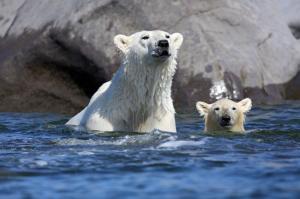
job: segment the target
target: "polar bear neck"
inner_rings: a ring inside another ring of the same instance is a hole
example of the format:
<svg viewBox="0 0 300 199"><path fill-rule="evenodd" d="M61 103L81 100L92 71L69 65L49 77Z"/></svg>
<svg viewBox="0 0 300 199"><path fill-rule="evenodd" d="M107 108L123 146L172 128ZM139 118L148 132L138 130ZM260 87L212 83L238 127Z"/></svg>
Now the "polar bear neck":
<svg viewBox="0 0 300 199"><path fill-rule="evenodd" d="M161 63L158 62L149 64L144 63L141 58L133 55L129 56L130 55L126 56L122 65L120 69L114 77L113 80L118 86L115 87L116 91L115 93L117 98L127 98L127 100L121 100L124 101L129 101L129 104L122 106L127 106L131 112L141 111L145 111L147 115L151 114L160 117L159 115L169 112L174 113L174 109L172 100L171 96L171 92L172 80L175 73L176 67L176 62L175 57L171 57L167 60Z"/></svg>

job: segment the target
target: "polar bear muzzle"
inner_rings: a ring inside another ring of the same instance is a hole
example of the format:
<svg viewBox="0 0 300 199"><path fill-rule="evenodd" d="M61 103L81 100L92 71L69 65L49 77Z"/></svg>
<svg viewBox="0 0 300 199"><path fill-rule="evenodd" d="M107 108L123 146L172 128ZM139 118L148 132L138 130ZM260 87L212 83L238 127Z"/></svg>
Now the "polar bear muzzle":
<svg viewBox="0 0 300 199"><path fill-rule="evenodd" d="M159 40L157 43L156 48L152 51L151 55L154 57L164 57L166 58L171 56L171 53L169 51L169 41L167 40Z"/></svg>
<svg viewBox="0 0 300 199"><path fill-rule="evenodd" d="M230 116L228 115L224 115L220 118L219 122L220 126L224 127L228 127L232 126L231 120L232 120Z"/></svg>

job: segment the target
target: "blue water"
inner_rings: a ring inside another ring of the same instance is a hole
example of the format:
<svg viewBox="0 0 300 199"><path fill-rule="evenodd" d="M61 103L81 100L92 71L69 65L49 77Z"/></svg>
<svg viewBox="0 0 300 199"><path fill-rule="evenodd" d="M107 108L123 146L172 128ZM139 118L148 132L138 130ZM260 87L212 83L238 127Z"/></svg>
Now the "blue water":
<svg viewBox="0 0 300 199"><path fill-rule="evenodd" d="M36 114L0 113L0 198L139 198L270 198L300 198L300 104L285 104L278 106L255 107L248 116L246 125L247 133L243 135L235 135L226 133L214 134L203 134L203 123L196 113L182 114L177 114L177 134L164 133L156 131L149 134L138 134L130 133L125 135L121 133L97 134L71 129L62 125L68 120L67 116L52 114Z"/></svg>

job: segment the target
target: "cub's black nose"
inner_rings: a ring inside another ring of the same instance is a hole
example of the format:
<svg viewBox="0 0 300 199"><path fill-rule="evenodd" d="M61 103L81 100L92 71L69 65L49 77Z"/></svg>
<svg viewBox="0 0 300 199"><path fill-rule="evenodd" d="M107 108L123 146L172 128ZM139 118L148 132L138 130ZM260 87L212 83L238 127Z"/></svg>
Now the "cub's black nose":
<svg viewBox="0 0 300 199"><path fill-rule="evenodd" d="M222 122L227 123L229 123L231 119L231 117L229 116L224 116L220 119L222 119Z"/></svg>
<svg viewBox="0 0 300 199"><path fill-rule="evenodd" d="M160 47L167 48L169 47L169 44L168 40L159 40L158 43L159 48Z"/></svg>
<svg viewBox="0 0 300 199"><path fill-rule="evenodd" d="M230 125L231 117L226 115L221 117L220 125L223 127L231 126Z"/></svg>

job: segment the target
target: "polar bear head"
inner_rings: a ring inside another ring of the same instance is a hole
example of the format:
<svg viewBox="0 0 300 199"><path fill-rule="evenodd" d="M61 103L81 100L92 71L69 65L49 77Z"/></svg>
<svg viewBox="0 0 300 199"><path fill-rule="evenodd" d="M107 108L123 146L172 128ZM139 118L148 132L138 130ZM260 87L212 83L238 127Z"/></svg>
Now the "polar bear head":
<svg viewBox="0 0 300 199"><path fill-rule="evenodd" d="M201 116L204 116L205 122L205 131L221 131L219 130L238 132L244 132L244 124L245 114L252 108L252 103L251 99L247 98L237 102L227 99L222 99L212 104L208 104L200 101L196 103L196 107Z"/></svg>
<svg viewBox="0 0 300 199"><path fill-rule="evenodd" d="M155 63L163 61L170 59L176 58L177 54L177 51L180 47L183 41L183 36L179 33L170 34L166 32L158 30L152 31L143 31L135 33L129 36L122 35L118 35L114 37L114 42L118 49L122 51L127 57L129 56L140 60L144 63Z"/></svg>

